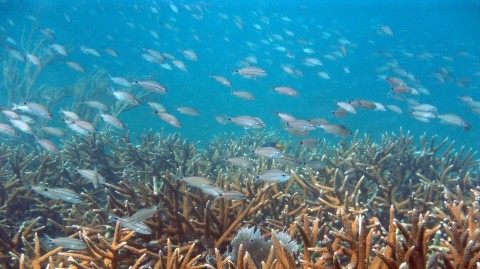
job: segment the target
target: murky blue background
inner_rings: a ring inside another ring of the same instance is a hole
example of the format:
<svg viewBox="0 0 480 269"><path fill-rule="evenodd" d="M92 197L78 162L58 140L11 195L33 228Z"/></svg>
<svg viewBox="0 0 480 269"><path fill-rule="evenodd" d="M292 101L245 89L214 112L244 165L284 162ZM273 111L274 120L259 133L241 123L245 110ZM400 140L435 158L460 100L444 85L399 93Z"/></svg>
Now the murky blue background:
<svg viewBox="0 0 480 269"><path fill-rule="evenodd" d="M23 51L20 41L24 35L34 30L33 40L40 37L39 28L52 28L55 32L56 42L67 47L70 54L64 59L80 63L90 72L95 69L105 68L111 76L122 76L134 81L153 77L169 89L167 96L153 96L151 100L164 104L185 126L180 130L161 122L146 104L122 113L120 117L132 131L140 132L147 128L168 133L178 132L193 140L209 141L216 134L226 132L245 133L240 126L218 124L214 117L218 115L250 115L262 118L270 129L281 129L282 125L275 112L285 112L300 118L325 118L353 129L379 137L386 131L398 132L400 127L415 134L437 134L457 141L457 146L477 147L480 134L480 115L474 113L456 97L466 95L479 100L480 52L480 6L478 1L360 1L302 1L258 1L254 4L241 1L170 2L178 6L179 12L175 14L166 1L4 1L0 6L0 36L8 36L17 41L16 49ZM427 123L419 122L408 115L409 106L404 102L393 99L390 95L390 85L378 75L396 75L389 71L375 72L391 59L378 55L383 52L390 52L403 68L414 75L432 94L407 97L437 106L440 113L454 113L468 121L473 127L468 133L459 127L441 124L437 119ZM350 101L358 98L400 106L404 113L359 110L357 114L341 119L334 118L331 112L336 109L335 101ZM70 87L84 75L68 68L60 60L46 66L36 86L46 84L58 87ZM145 61L141 56L143 48L150 48L173 55L187 64L188 72L162 69L159 65ZM232 74L244 58L251 55L258 59L258 65L269 73L268 77L252 80ZM231 79L234 90L248 90L256 96L256 101L241 100L231 95L230 89L213 80L209 75L220 75ZM434 72L446 67L455 78L468 78L472 80L466 89L459 87L453 79L442 85L435 77ZM335 61L324 59L322 55L337 51L340 39L349 40L348 55ZM282 96L271 89L275 86L288 85L300 91L300 97ZM203 114L199 117L182 115L175 111L175 106L193 106ZM72 104L67 98L53 110L55 119L51 125L61 126L59 108L68 108ZM281 65L292 65L303 72L303 77L293 77L282 70ZM197 62L185 59L180 51L185 49L194 49L201 59ZM95 48L103 55L100 59L80 52L79 46ZM324 66L310 67L303 65L305 57L320 58ZM310 136L335 141L339 139L316 129ZM380 33L379 25L388 25L394 32L393 38ZM105 46L119 51L120 58L113 58L102 51ZM113 103L114 99L107 89L95 89L105 92L103 102ZM295 55L294 60L277 50L278 45L284 47ZM4 87L0 84L1 106L7 106ZM244 30L239 29L235 24L235 15L243 20ZM421 60L418 56L428 52L435 57L431 60ZM318 77L318 71L327 72L332 79L326 80ZM272 39L271 34L281 34L284 41ZM310 47L316 52L309 56L303 50ZM469 57L457 56L460 51L469 53ZM285 30L292 31L295 37L285 35ZM309 41L312 45L302 45L299 40ZM344 66L352 70L349 75L343 71ZM151 31L158 33L159 38L152 37ZM37 24L26 16L35 16ZM260 25L262 30L254 29L254 24ZM228 19L222 18L219 13L227 15ZM2 57L9 57L1 49ZM197 20L192 15L204 16ZM184 5L192 8L189 12Z"/></svg>

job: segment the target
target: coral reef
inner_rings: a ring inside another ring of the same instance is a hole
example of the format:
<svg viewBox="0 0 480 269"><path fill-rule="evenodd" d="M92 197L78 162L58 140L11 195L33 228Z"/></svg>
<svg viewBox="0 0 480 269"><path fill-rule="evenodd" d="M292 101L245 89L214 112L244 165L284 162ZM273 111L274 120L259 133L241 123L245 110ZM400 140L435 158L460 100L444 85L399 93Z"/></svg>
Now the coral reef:
<svg viewBox="0 0 480 269"><path fill-rule="evenodd" d="M42 152L33 146L13 141L2 142L0 149L0 267L5 268L139 268L421 268L474 268L480 260L479 163L472 150L460 149L456 152L453 142L422 136L417 142L409 133L387 134L377 143L367 135L332 145L323 140L318 148L304 148L274 132L252 132L240 137L225 135L218 136L203 149L177 135L163 135L149 132L133 137L127 132L124 136L109 130L89 136L75 136L66 142L58 154ZM179 176L194 176L209 178L215 186L224 190L241 192L246 196L235 200L187 185ZM273 160L255 155L251 150L269 141L279 141L288 146L283 159ZM79 194L80 203L73 203L65 199L54 199L34 190L37 185L69 189ZM283 183L270 183L255 180L255 175L272 167L288 171L292 179ZM93 168L106 179L97 187L76 171ZM243 157L253 160L253 168L240 168L224 160L228 157ZM43 238L47 233L54 244Z"/></svg>

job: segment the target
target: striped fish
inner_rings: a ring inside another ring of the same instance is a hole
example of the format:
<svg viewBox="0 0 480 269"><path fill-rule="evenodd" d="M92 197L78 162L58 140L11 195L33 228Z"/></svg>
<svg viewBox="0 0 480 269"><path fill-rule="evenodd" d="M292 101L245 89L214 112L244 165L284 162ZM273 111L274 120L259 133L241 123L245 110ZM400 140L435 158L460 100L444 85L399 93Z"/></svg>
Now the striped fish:
<svg viewBox="0 0 480 269"><path fill-rule="evenodd" d="M74 191L70 189L66 188L49 187L41 185L35 185L30 188L39 194L47 198L54 199L60 199L66 202L75 203L80 203L82 202L79 194Z"/></svg>

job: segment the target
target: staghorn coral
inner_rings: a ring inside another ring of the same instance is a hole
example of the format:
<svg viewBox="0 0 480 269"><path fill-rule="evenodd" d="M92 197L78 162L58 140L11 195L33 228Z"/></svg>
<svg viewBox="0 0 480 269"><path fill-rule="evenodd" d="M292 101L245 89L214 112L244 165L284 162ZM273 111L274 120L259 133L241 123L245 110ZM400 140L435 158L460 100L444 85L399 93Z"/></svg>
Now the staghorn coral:
<svg viewBox="0 0 480 269"><path fill-rule="evenodd" d="M408 133L386 134L378 144L368 136L330 145L324 140L319 148L311 149L300 148L273 132L254 132L237 139L232 136L219 136L203 149L177 135L162 135L149 132L133 137L127 132L124 136L108 130L88 137L76 136L65 142L60 154L39 153L35 147L18 146L17 142L3 142L0 148L0 265L5 268L33 267L120 268L131 266L135 268L268 268L425 268L472 268L479 260L479 192L477 188L479 165L472 152L462 149L456 152L452 143L422 136L418 144ZM245 194L246 200L230 200L211 196L176 179L177 175L207 177L222 189L239 191ZM68 188L80 194L82 203L74 204L41 196L29 188L40 183L49 186ZM160 209L144 221L152 233L141 234L110 219L129 217L142 210L157 205ZM270 140L281 141L288 146L285 153L290 159L281 162L256 156L250 150ZM82 240L88 247L83 250L71 250L60 247L48 248L40 239L45 232L53 237L68 236ZM292 174L290 182L278 184L254 182L254 174L276 167ZM247 230L269 244L259 259L259 251L249 249L245 242L241 248L235 239ZM76 173L74 169L94 167L106 178L106 183L98 190ZM224 161L227 156L254 159L255 166L251 169L236 168ZM310 160L321 161L321 166L308 165ZM298 253L292 251L295 241L300 243ZM232 257L224 256L228 248L233 248ZM253 226L259 227L254 231L244 229Z"/></svg>

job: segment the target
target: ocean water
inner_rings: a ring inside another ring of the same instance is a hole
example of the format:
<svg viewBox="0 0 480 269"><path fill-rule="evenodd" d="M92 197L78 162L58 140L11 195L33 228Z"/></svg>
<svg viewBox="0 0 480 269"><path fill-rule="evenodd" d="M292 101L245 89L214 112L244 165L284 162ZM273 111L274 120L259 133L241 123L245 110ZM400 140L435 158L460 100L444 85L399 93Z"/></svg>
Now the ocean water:
<svg viewBox="0 0 480 269"><path fill-rule="evenodd" d="M59 57L44 67L33 87L33 92L43 85L67 90L90 73L103 70L107 81L109 75L123 77L130 81L154 80L166 86L169 92L165 95L151 94L141 102L152 101L161 103L183 124L181 129L162 122L145 103L125 111L118 116L133 133L140 133L147 129L167 133L179 133L189 140L207 142L220 133L235 133L256 132L233 124L220 124L214 117L221 115L232 117L243 115L258 117L264 121L267 129L277 130L293 141L303 139L287 133L276 112L288 113L299 119L323 118L362 134L367 133L378 139L384 132L397 132L401 128L417 135L425 133L455 140L457 146L477 147L480 131L480 114L474 112L478 103L461 101L458 97L467 96L479 101L480 53L480 4L476 1L344 1L22 1L0 0L0 17L1 57L4 62L11 57L6 49L27 53L39 39L48 39L37 53L45 56L50 43L63 45L69 53L66 57ZM437 117L425 123L410 116L411 104L407 101L434 105L440 114L457 114L472 126L470 130L441 122ZM403 113L359 109L345 118L337 118L331 113L338 108L335 102L348 102L363 99L401 108ZM146 47L172 56L186 64L187 72L177 69L168 58L172 71L142 58ZM47 125L65 128L59 109L73 109L79 101L68 95L54 104L48 103L54 117ZM426 88L430 94L393 94L386 77L399 77L413 88ZM89 89L98 93L98 100L113 106L115 100L109 88L139 93L139 86L127 88L110 83L108 87ZM256 79L246 79L233 71L248 64L264 69L269 75ZM307 136L337 142L340 138L318 128ZM290 86L300 93L295 97L282 95L273 90L272 86ZM197 117L181 114L174 109L178 106L195 107L202 114ZM5 108L12 108L2 76L0 105ZM244 90L256 95L253 101L239 99L231 94L231 90ZM87 70L84 74L65 66L64 60L81 64ZM214 80L211 75L223 76L231 81L233 87L229 88ZM181 51L192 49L199 57L198 62L187 59ZM96 49L102 57L84 54L80 46ZM306 66L306 58L315 58L322 62L322 66ZM14 102L34 101L43 104L49 102L38 97L27 100L19 96ZM41 29L53 29L55 39L42 36ZM118 52L119 58L108 55L103 48L112 48ZM292 75L283 70L285 66L293 68L303 75ZM30 64L13 60L20 71ZM256 59L257 63L246 63L247 56ZM328 73L329 79L319 77L318 72ZM435 76L440 72L444 82Z"/></svg>

